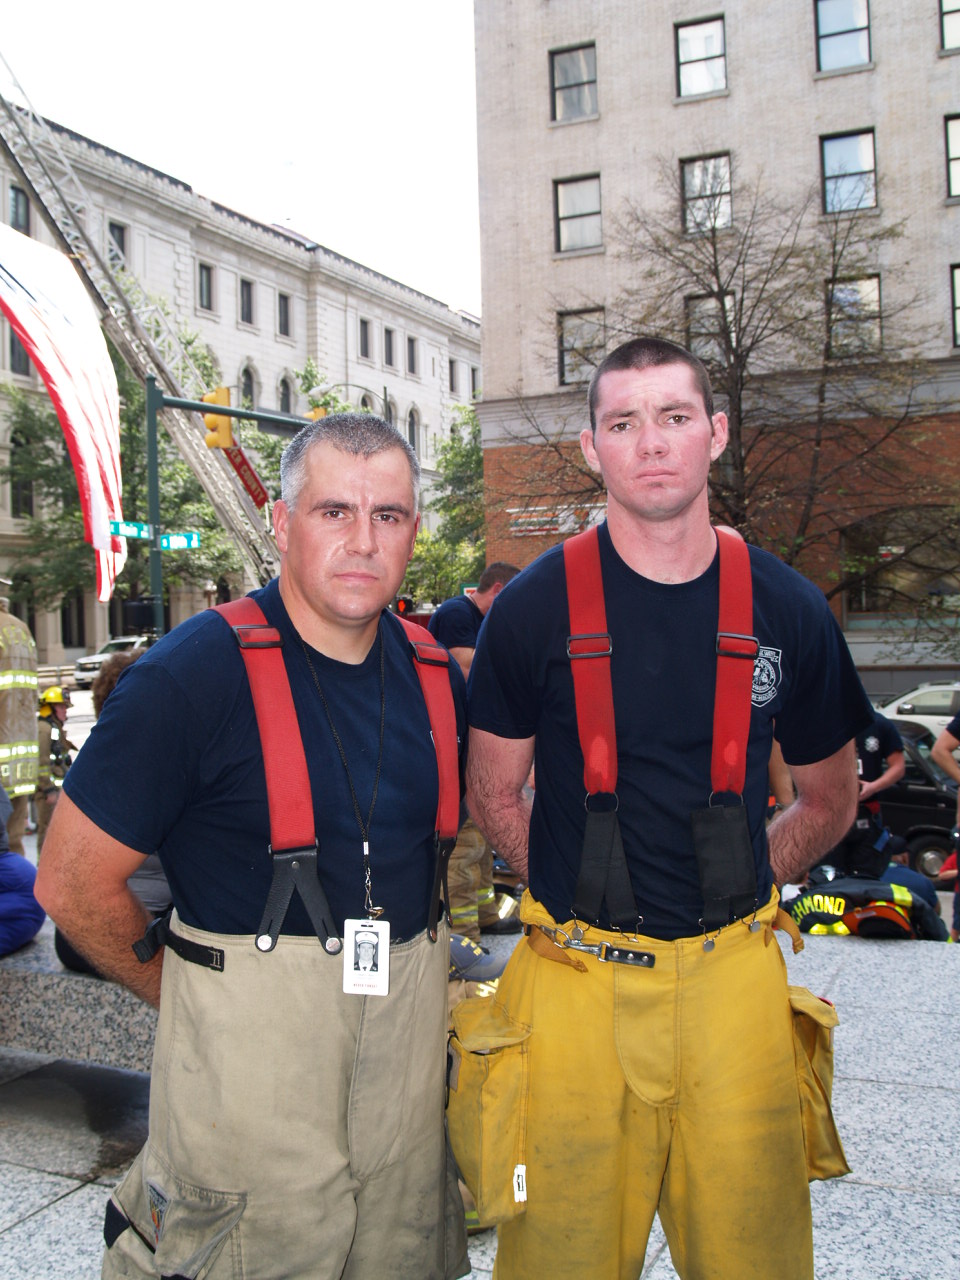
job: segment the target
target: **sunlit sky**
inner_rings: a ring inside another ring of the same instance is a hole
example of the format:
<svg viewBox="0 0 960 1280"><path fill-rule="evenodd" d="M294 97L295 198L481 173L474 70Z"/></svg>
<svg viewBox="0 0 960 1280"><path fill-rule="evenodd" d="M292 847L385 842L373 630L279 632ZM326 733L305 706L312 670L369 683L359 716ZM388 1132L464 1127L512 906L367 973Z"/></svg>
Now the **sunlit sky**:
<svg viewBox="0 0 960 1280"><path fill-rule="evenodd" d="M39 6L5 6L0 31L0 52L37 112L191 185L194 190L260 221L280 224L455 307L480 315L480 282L472 0L371 0L307 5L280 0L248 9L174 0L155 6L103 0L50 0Z"/></svg>

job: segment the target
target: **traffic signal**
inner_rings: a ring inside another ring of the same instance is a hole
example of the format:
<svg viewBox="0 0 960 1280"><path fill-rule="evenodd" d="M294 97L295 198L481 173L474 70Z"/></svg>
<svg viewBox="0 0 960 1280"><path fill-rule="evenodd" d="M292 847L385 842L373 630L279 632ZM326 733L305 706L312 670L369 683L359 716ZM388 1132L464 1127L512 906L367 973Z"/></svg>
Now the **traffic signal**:
<svg viewBox="0 0 960 1280"><path fill-rule="evenodd" d="M326 416L328 412L327 408L323 406L317 406L309 410L306 415L307 418L313 420L317 420Z"/></svg>
<svg viewBox="0 0 960 1280"><path fill-rule="evenodd" d="M395 606L396 614L401 617L408 617L413 613L414 607L414 601L412 597L402 595L397 598Z"/></svg>
<svg viewBox="0 0 960 1280"><path fill-rule="evenodd" d="M208 448L229 448L233 446L232 427L231 418L228 416L210 413L205 413L203 417L207 430L205 441ZM230 392L228 387L218 387L205 394L201 398L203 402L220 405L230 405Z"/></svg>

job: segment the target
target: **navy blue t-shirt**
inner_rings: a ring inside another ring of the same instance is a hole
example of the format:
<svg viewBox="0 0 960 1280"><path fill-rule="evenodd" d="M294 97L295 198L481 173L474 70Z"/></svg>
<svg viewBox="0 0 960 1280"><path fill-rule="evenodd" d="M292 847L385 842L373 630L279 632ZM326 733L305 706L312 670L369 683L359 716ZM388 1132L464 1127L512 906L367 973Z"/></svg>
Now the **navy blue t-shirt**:
<svg viewBox="0 0 960 1280"><path fill-rule="evenodd" d="M643 933L668 939L697 934L703 909L692 839L691 812L709 804L719 588L718 558L702 576L681 584L661 584L639 576L615 553L606 524L598 529L608 628L614 641L611 662L618 754L619 820ZM561 546L548 551L501 591L481 630L468 686L471 725L507 739L535 736L536 789L530 833L529 878L531 891L560 922L570 919L583 839L585 789L566 639L570 631ZM774 726L787 763L805 765L829 757L871 720L873 714L840 631L821 592L773 556L751 547L755 627L761 651L755 664L745 798L762 903L772 887L765 832L769 757Z"/></svg>
<svg viewBox="0 0 960 1280"><path fill-rule="evenodd" d="M856 743L861 781L867 782L876 781L884 771L884 762L890 754L903 751L903 743L899 731L894 724L879 712L874 712L873 722L857 736ZM877 798L882 800L883 792L879 792Z"/></svg>
<svg viewBox="0 0 960 1280"><path fill-rule="evenodd" d="M99 828L142 854L159 853L178 913L186 923L219 933L253 934L258 928L270 885L269 826L264 766L251 693L240 651L225 621L209 610L181 624L124 673L70 771L64 787L68 795ZM384 908L394 942L425 929L434 862L433 843L438 795L437 769L428 716L408 643L399 622L386 612L380 621L385 663L385 731L379 785L369 836L373 901ZM319 874L339 930L345 918L364 916L362 841L347 778L306 657L274 581L253 594L270 623L281 631L284 657L305 748L319 842ZM376 775L380 717L380 645L376 641L361 665L340 663L310 649L309 654L346 755L362 817L366 820ZM449 664L461 745L466 737L464 680L456 663ZM282 931L293 935L314 932L299 896L295 893Z"/></svg>
<svg viewBox="0 0 960 1280"><path fill-rule="evenodd" d="M449 599L441 604L428 621L428 628L437 641L448 649L459 647L474 649L484 615L467 595Z"/></svg>

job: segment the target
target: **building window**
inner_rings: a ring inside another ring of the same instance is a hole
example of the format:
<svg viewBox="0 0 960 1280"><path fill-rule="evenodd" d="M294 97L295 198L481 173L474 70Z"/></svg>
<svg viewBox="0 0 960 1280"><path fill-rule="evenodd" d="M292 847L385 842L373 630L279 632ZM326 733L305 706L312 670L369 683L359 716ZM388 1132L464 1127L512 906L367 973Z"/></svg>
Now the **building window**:
<svg viewBox="0 0 960 1280"><path fill-rule="evenodd" d="M370 322L366 319L361 318L359 321L359 354L361 358L368 359L371 357L370 335Z"/></svg>
<svg viewBox="0 0 960 1280"><path fill-rule="evenodd" d="M479 398L480 394L480 372L479 368L475 366L471 366L470 375L471 395L471 399L475 400Z"/></svg>
<svg viewBox="0 0 960 1280"><path fill-rule="evenodd" d="M198 304L201 309L212 312L214 308L213 275L213 266L200 262L198 270Z"/></svg>
<svg viewBox="0 0 960 1280"><path fill-rule="evenodd" d="M30 208L28 196L22 189L16 186L10 186L10 214L9 221L12 228L26 235L30 235Z"/></svg>
<svg viewBox="0 0 960 1280"><path fill-rule="evenodd" d="M823 206L826 213L851 211L876 207L876 179L874 137L873 129L861 132L821 138L821 147L823 182Z"/></svg>
<svg viewBox="0 0 960 1280"><path fill-rule="evenodd" d="M947 50L960 49L960 0L941 0L941 21L942 49Z"/></svg>
<svg viewBox="0 0 960 1280"><path fill-rule="evenodd" d="M453 359L449 359L448 364L448 387L450 394L455 395L458 393L458 368L457 361Z"/></svg>
<svg viewBox="0 0 960 1280"><path fill-rule="evenodd" d="M555 198L556 251L563 252L600 246L602 242L600 202L600 179L598 174L586 177L554 182Z"/></svg>
<svg viewBox="0 0 960 1280"><path fill-rule="evenodd" d="M729 152L716 155L692 158L681 162L683 227L685 231L701 232L728 227L732 224L731 168Z"/></svg>
<svg viewBox="0 0 960 1280"><path fill-rule="evenodd" d="M240 279L240 318L242 323L250 325L254 324L254 286L252 280Z"/></svg>
<svg viewBox="0 0 960 1280"><path fill-rule="evenodd" d="M19 337L11 327L9 347L10 367L11 373L21 376L30 376L30 361L29 356Z"/></svg>
<svg viewBox="0 0 960 1280"><path fill-rule="evenodd" d="M15 433L11 438L10 465L10 486L11 516L15 518L28 518L34 515L34 499L32 482L24 478L22 460L22 456L26 451L24 438Z"/></svg>
<svg viewBox="0 0 960 1280"><path fill-rule="evenodd" d="M395 367L394 337L395 336L393 328L384 327L383 335L384 339L384 363L390 367Z"/></svg>
<svg viewBox="0 0 960 1280"><path fill-rule="evenodd" d="M292 395L290 382L287 378L283 378L280 383L279 392L279 409L281 413L290 414L292 411Z"/></svg>
<svg viewBox="0 0 960 1280"><path fill-rule="evenodd" d="M735 331L734 298L732 294L726 293L723 297L722 311L720 299L711 295L692 295L685 299L687 346L699 359L709 363L726 363L728 353L733 343Z"/></svg>
<svg viewBox="0 0 960 1280"><path fill-rule="evenodd" d="M408 414L407 423L407 433L408 441L412 448L419 453L418 441L419 418L416 409L411 408Z"/></svg>
<svg viewBox="0 0 960 1280"><path fill-rule="evenodd" d="M953 331L953 345L960 349L960 265L953 265L951 269L952 291Z"/></svg>
<svg viewBox="0 0 960 1280"><path fill-rule="evenodd" d="M868 64L871 59L868 0L816 0L817 51L818 70L825 71Z"/></svg>
<svg viewBox="0 0 960 1280"><path fill-rule="evenodd" d="M253 407L254 403L254 380L252 372L249 367L244 367L241 378L241 405L244 407Z"/></svg>
<svg viewBox="0 0 960 1280"><path fill-rule="evenodd" d="M725 90L727 85L725 54L724 17L719 17L696 23L675 26L677 74L677 92L680 97L692 96Z"/></svg>
<svg viewBox="0 0 960 1280"><path fill-rule="evenodd" d="M278 306L278 331L279 335L287 337L291 336L291 301L290 296L282 292L278 292L277 298Z"/></svg>
<svg viewBox="0 0 960 1280"><path fill-rule="evenodd" d="M881 349L881 308L879 275L848 280L840 280L827 284L826 299L830 356L842 358L873 354Z"/></svg>
<svg viewBox="0 0 960 1280"><path fill-rule="evenodd" d="M947 161L947 193L949 197L960 197L960 115L945 118L946 151Z"/></svg>
<svg viewBox="0 0 960 1280"><path fill-rule="evenodd" d="M108 242L107 246L109 265L114 268L123 268L126 263L126 225L113 221L108 221Z"/></svg>
<svg viewBox="0 0 960 1280"><path fill-rule="evenodd" d="M603 353L604 333L604 313L602 309L585 311L558 313L558 368L560 385L578 385L589 380Z"/></svg>
<svg viewBox="0 0 960 1280"><path fill-rule="evenodd" d="M598 115L598 106L595 44L590 44L574 48L550 52L551 102L551 120L565 122Z"/></svg>
<svg viewBox="0 0 960 1280"><path fill-rule="evenodd" d="M406 341L407 363L407 373L413 375L418 374L418 352L417 339L413 337L408 336Z"/></svg>

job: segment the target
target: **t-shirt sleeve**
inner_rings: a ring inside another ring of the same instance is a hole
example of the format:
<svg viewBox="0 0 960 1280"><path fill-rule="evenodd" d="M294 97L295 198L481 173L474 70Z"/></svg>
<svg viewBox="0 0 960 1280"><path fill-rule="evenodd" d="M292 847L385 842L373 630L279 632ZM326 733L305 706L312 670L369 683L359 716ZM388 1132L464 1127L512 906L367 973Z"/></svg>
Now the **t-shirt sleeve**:
<svg viewBox="0 0 960 1280"><path fill-rule="evenodd" d="M875 713L862 685L843 635L825 600L810 597L800 629L800 638L789 696L776 718L776 734L787 764L804 766L828 758L872 723Z"/></svg>
<svg viewBox="0 0 960 1280"><path fill-rule="evenodd" d="M142 660L127 670L105 703L101 715L64 779L64 791L94 824L113 838L142 854L154 854L192 795L208 754L209 733L199 709L174 677L159 663Z"/></svg>
<svg viewBox="0 0 960 1280"><path fill-rule="evenodd" d="M476 632L468 611L459 607L446 609L442 607L429 620L428 627L436 640L449 650L456 647L474 648L476 641Z"/></svg>
<svg viewBox="0 0 960 1280"><path fill-rule="evenodd" d="M481 627L467 685L469 720L471 726L504 738L522 739L536 735L538 718L538 670L534 657L537 645L533 635L532 619L537 616L527 600L509 585L498 595L496 607L488 612Z"/></svg>
<svg viewBox="0 0 960 1280"><path fill-rule="evenodd" d="M946 727L946 732L959 741L960 741L960 712L955 716L954 716Z"/></svg>
<svg viewBox="0 0 960 1280"><path fill-rule="evenodd" d="M883 756L887 758L890 754L903 751L903 743L901 735L896 726L884 716L878 716L878 722L881 729L880 740Z"/></svg>

